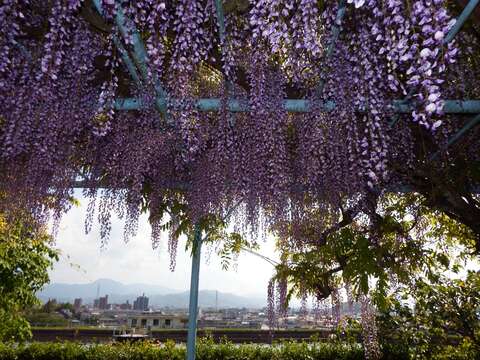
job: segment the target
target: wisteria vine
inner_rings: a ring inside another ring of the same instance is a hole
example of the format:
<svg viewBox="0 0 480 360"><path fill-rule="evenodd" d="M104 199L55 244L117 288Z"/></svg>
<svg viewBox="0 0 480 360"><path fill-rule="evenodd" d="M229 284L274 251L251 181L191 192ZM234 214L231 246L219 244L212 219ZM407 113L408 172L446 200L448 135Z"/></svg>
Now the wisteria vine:
<svg viewBox="0 0 480 360"><path fill-rule="evenodd" d="M439 143L456 129L443 113L444 96L466 70L457 64L462 55L457 41L443 43L454 22L444 0L363 0L347 1L344 18L337 20L338 3L303 0L273 0L251 1L246 7L226 12L225 39L219 39L219 25L213 0L136 1L101 0L101 15L90 0L21 1L4 1L0 7L0 167L1 191L12 196L0 205L4 208L23 206L40 218L52 210L59 215L68 209L73 188L80 178L88 184L87 196L101 198L98 217L102 225L102 237L108 238L112 211L126 218L125 238L134 234L141 209L153 212L168 191L180 192L192 223L210 213L222 214L231 203L241 202L236 219L255 230L261 218L269 225L292 216L296 201L308 198L328 206L339 206L341 198L360 199L398 180L395 164L411 164L418 156L413 150L416 132ZM134 82L113 41L117 38L130 55L137 53L131 34L139 35L145 45L145 56L131 56L133 64L143 77L140 84ZM311 112L291 114L283 108L284 98L311 99ZM392 100L404 99L413 109L392 127L391 120L395 113ZM219 112L199 112L195 104L200 97L221 99ZM119 98L135 98L146 107L130 111L115 110ZM232 114L227 107L231 99L250 111ZM161 115L153 107L159 99L166 105L167 115ZM157 243L161 219L154 219L152 237ZM125 19L126 32L118 28L116 18L120 13ZM327 110L320 103L333 101L336 108ZM331 39L335 27L341 28L339 38ZM174 255L177 243L172 240L169 248ZM471 38L470 47L478 48L478 41ZM145 77L142 60L148 71Z"/></svg>

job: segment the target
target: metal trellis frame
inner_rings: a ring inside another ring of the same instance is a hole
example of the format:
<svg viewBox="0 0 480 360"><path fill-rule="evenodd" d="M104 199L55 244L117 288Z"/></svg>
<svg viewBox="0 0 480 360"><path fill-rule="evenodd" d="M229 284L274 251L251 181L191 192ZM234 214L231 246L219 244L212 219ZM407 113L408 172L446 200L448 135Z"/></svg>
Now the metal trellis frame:
<svg viewBox="0 0 480 360"><path fill-rule="evenodd" d="M132 43L133 52L132 56L134 61L131 60L128 52L115 34L113 38L114 44L118 49L127 69L136 85L140 88L149 83L151 75L155 90L155 106L167 122L167 102L168 94L161 84L159 75L148 69L148 56L141 36L132 21L128 21L121 7L117 3L117 9L114 21L125 42ZM199 279L202 239L200 226L196 223L195 227L192 260L187 348L187 360L195 360L195 351L197 320ZM335 109L335 102L329 101L312 103L309 99L285 99L283 105L284 110L291 112L309 112L313 108L325 111L331 111ZM445 100L444 113L475 114L480 114L480 100ZM326 51L326 60L333 56L335 44L340 35L341 25L346 9L346 0L340 0L335 21L332 27L332 41ZM452 41L477 6L480 0L470 0L453 27L444 40L444 44ZM141 99L134 98L117 99L114 106L118 110L141 110L146 106ZM204 98L196 100L196 108L201 111L220 111L222 106L222 101L217 98ZM215 0L219 35L223 53L225 44L225 24L222 0ZM480 123L480 115L477 115L449 140L447 146L454 144L471 129ZM246 112L250 110L247 101L231 98L227 101L227 109L231 112ZM398 114L411 112L413 107L409 102L410 97L407 95L406 99L393 101L393 109ZM169 99L173 109L181 110L183 106L181 99ZM317 87L316 92L317 99L321 96L326 82L322 79ZM99 13L103 15L101 0L92 0ZM227 89L233 92L233 84L228 80ZM392 120L392 126L398 118Z"/></svg>
<svg viewBox="0 0 480 360"><path fill-rule="evenodd" d="M471 15L475 9L476 7L480 2L480 0L470 0L469 2L464 9L457 19L454 25L450 31L444 39L444 44L446 44L453 40L454 38L461 29L467 20Z"/></svg>
<svg viewBox="0 0 480 360"><path fill-rule="evenodd" d="M142 80L147 84L152 76L156 95L156 100L155 104L158 111L167 119L167 108L166 104L167 93L164 89L157 75L154 71L149 72L147 63L148 61L148 55L142 38L133 22L128 23L121 5L117 4L115 18L114 20L117 27L126 43L132 43L133 49L133 58L142 76ZM129 57L124 57L122 53L122 59L124 59L127 68L131 74L136 72ZM92 0L98 12L103 16L103 10L101 4L101 0ZM141 83L136 80L136 84L141 88ZM123 52L119 49L121 53Z"/></svg>

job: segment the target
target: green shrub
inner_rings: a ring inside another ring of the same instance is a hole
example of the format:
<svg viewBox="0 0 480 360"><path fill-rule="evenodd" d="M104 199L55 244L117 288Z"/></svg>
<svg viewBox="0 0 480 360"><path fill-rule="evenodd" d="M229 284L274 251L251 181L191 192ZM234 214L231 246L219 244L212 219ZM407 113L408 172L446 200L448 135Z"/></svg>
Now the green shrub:
<svg viewBox="0 0 480 360"><path fill-rule="evenodd" d="M173 340L159 345L149 342L114 344L97 344L83 345L79 343L68 342L60 343L36 343L15 346L0 343L0 360L181 360L185 359L185 346L176 346ZM203 338L198 341L197 352L197 360L364 360L363 350L360 344L350 343L314 343L286 341L277 343L272 346L251 344L237 345L228 342L216 343L210 338ZM470 360L479 359L475 346L469 342L456 347L446 347L442 356L435 357L435 360ZM397 345L383 346L383 360L409 360L409 350Z"/></svg>
<svg viewBox="0 0 480 360"><path fill-rule="evenodd" d="M86 346L78 343L66 342L64 343L34 343L15 347L4 345L0 345L0 360L144 360L183 360L185 356L185 347L176 346L172 341L158 345L148 342L117 344L100 344ZM358 360L363 359L363 351L359 345L345 344L313 343L282 342L273 346L255 345L251 344L238 346L227 342L215 345L213 339L199 339L197 350L197 360L204 360L346 360Z"/></svg>

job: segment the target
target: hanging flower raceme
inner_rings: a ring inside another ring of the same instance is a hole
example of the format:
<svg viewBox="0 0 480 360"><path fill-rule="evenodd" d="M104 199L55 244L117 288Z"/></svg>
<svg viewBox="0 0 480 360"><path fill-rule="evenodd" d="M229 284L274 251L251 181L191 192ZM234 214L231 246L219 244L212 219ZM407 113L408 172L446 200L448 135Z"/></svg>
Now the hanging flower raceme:
<svg viewBox="0 0 480 360"><path fill-rule="evenodd" d="M93 125L93 132L95 136L101 137L106 135L111 128L111 123L115 115L114 105L115 97L118 86L118 78L116 74L116 71L119 65L118 59L116 58L111 35L108 40L108 47L106 51L107 60L105 65L109 70L109 79L104 82L101 87L101 90L98 101L98 108L96 113L92 119Z"/></svg>
<svg viewBox="0 0 480 360"><path fill-rule="evenodd" d="M401 91L413 105L415 109L412 113L412 119L428 129L434 130L440 126L442 122L439 118L443 115L442 88L444 81L444 74L448 66L455 62L458 51L454 40L445 45L444 41L454 22L448 14L443 0L429 1L417 0L410 4L400 0L393 0L384 4L376 0L355 1L355 6L364 9L371 22L371 35L379 45L378 58L380 63L387 65L386 83L394 93ZM406 83L400 79L399 74L406 78Z"/></svg>
<svg viewBox="0 0 480 360"><path fill-rule="evenodd" d="M45 36L44 54L41 60L41 71L38 77L48 76L51 80L56 81L59 75L60 67L65 57L68 57L68 50L70 46L70 36L72 28L75 26L76 19L74 17L79 9L82 1L80 0L69 1L55 0L52 5L52 13L49 19L50 30Z"/></svg>
<svg viewBox="0 0 480 360"><path fill-rule="evenodd" d="M205 12L200 1L196 0L179 0L175 8L175 20L173 20L173 29L176 34L173 46L173 50L171 66L172 70L177 73L188 73L192 74L196 65L208 58L208 53L212 45L212 38L209 33L203 26L208 20L210 15Z"/></svg>
<svg viewBox="0 0 480 360"><path fill-rule="evenodd" d="M16 56L19 52L26 52L25 46L21 44L19 38L22 34L21 27L21 23L25 21L25 16L23 13L23 8L29 5L29 0L20 1L6 0L0 6L0 24L2 24L0 31L0 92L4 90L7 85L4 78L12 70L14 62L12 55Z"/></svg>
<svg viewBox="0 0 480 360"><path fill-rule="evenodd" d="M210 213L223 214L232 203L241 202L236 218L242 227L259 231L280 219L294 219L293 230L301 229L307 204L317 204L323 215L337 208L343 199L365 199L367 194L399 181L398 164L410 166L415 162L415 134L420 130L441 128L445 137L459 127L442 114L446 93L460 97L469 90L475 95L475 78L460 82L451 68L459 55L456 42L444 43L452 24L444 1L350 0L345 2L301 0L253 0L247 8L225 8L225 37L221 39L213 0L127 1L100 0L103 14L92 14L95 8L90 2L55 0L47 3L38 0L2 1L0 13L0 77L0 162L2 191L19 192L37 215L51 205L59 212L65 210L78 174L90 181L91 197L100 197L102 235L108 238L111 211L121 213L126 220L125 239L134 235L140 210L152 198L162 199L165 191L181 192L193 221ZM402 114L394 127L389 126L396 115L395 100L404 100L410 114ZM162 222L153 220L153 240L157 242ZM301 249L306 237L291 236L296 249ZM438 145L440 132L428 131L432 144ZM469 46L479 47L475 39L469 39ZM347 5L342 19L339 4ZM170 252L175 255L176 243L170 243ZM104 185L109 191L94 191ZM131 80L137 72L141 81ZM320 220L317 230L325 228ZM121 43L126 51L115 48Z"/></svg>
<svg viewBox="0 0 480 360"><path fill-rule="evenodd" d="M286 1L272 0L252 1L252 9L249 15L253 44L259 44L264 40L269 47L273 55L279 57L281 65L288 77L295 82L304 84L316 76L315 72L320 70L315 64L323 54L323 48L322 41L324 37L324 28L322 24L317 2L312 0L290 0Z"/></svg>

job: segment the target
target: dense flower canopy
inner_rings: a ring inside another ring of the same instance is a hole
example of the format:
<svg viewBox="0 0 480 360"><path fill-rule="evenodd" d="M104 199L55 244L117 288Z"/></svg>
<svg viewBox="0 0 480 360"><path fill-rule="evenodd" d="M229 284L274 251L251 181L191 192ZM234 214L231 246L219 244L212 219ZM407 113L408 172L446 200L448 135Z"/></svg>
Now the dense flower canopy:
<svg viewBox="0 0 480 360"><path fill-rule="evenodd" d="M233 204L240 203L238 220L254 228L263 213L267 221L291 217L305 197L327 206L340 207L347 198L349 206L368 207L368 195L409 182L404 178L418 161L425 161L425 152L432 156L462 125L465 119L443 113L443 100L478 96L478 68L471 65L472 52L478 51L478 39L463 34L448 43L444 41L454 22L444 0L367 0L329 1L297 0L225 1L225 28L218 26L220 18L214 0L175 0L169 1L5 0L0 7L0 155L1 191L15 195L15 203L29 208L39 217L52 207L59 215L68 207L73 187L80 178L92 199L100 198L98 218L107 237L112 210L127 218L126 236L133 234L140 211L148 207L153 215L173 190L181 193L191 219L198 219L209 213L222 214ZM288 112L284 105L286 99L307 99L309 112ZM199 98L219 98L219 108L208 112L196 105ZM396 115L393 101L405 99L411 110ZM134 99L139 106L126 112L121 99ZM467 152L472 160L478 160L478 142ZM232 106L250 111L231 112ZM161 219L151 216L153 227ZM142 46L146 56L142 62Z"/></svg>

